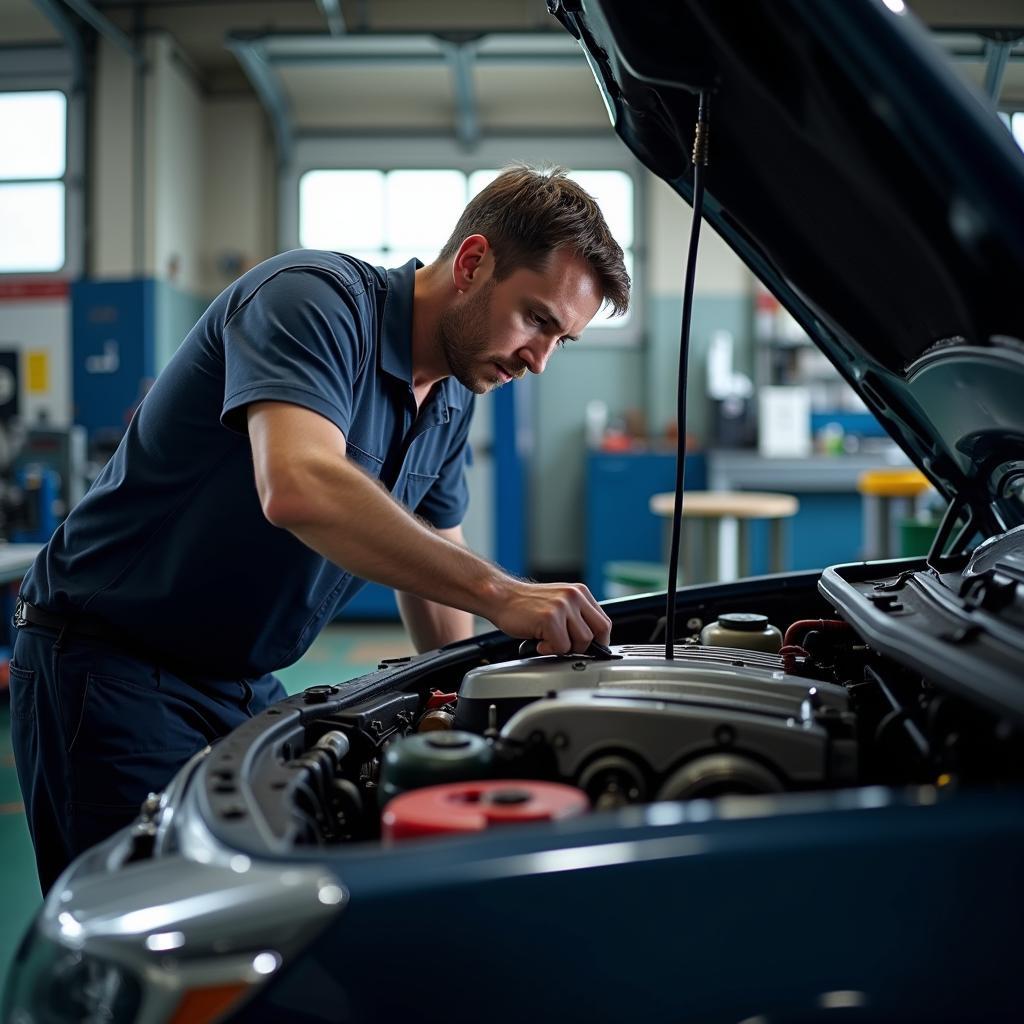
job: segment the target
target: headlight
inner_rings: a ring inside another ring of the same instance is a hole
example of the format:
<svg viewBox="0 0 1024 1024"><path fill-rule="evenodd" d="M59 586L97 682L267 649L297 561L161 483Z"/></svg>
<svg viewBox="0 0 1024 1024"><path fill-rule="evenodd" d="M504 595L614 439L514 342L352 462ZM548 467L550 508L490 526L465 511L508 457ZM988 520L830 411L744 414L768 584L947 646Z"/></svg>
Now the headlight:
<svg viewBox="0 0 1024 1024"><path fill-rule="evenodd" d="M297 955L346 906L347 892L323 866L311 862L290 864L262 861L219 845L186 798L176 806L174 852L131 862L122 857L123 833L88 851L65 871L50 893L12 963L3 1003L2 1024L101 1024L206 1024L238 1009Z"/></svg>
<svg viewBox="0 0 1024 1024"><path fill-rule="evenodd" d="M46 937L38 927L34 927L23 940L11 968L3 1009L3 1020L12 1024L63 1024L67 1022L102 1022L106 1024L118 1024L135 1020L141 1003L142 991L139 979L123 966L67 947Z"/></svg>
<svg viewBox="0 0 1024 1024"><path fill-rule="evenodd" d="M39 927L34 927L22 944L12 968L1 1017L6 1024L124 1024L142 1020L172 1024L210 1024L241 1005L255 990L281 967L281 956L272 950L215 957L201 957L185 964L169 958L145 964L138 973L123 964L49 939ZM149 949L163 949L163 942L146 942Z"/></svg>
<svg viewBox="0 0 1024 1024"><path fill-rule="evenodd" d="M246 855L234 854L228 867L165 858L120 869L117 873L75 878L52 891L12 963L2 1016L4 1024L123 1024L208 1024L241 1007L345 907L346 891L320 866L280 866L255 863Z"/></svg>

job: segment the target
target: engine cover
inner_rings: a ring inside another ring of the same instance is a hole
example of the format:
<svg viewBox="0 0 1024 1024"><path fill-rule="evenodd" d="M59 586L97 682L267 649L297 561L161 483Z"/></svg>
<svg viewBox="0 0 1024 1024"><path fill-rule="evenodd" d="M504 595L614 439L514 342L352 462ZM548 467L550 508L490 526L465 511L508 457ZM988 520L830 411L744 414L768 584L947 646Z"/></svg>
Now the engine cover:
<svg viewBox="0 0 1024 1024"><path fill-rule="evenodd" d="M585 789L598 805L652 799L681 799L730 792L751 793L847 784L856 780L856 748L846 691L841 686L813 682L784 672L779 656L744 650L679 645L674 661L665 661L660 647L616 647L616 659L541 657L483 667L468 673L459 692L457 719L460 728L484 730L489 712L501 728L501 740L511 748L543 747L553 759L558 777Z"/></svg>
<svg viewBox="0 0 1024 1024"><path fill-rule="evenodd" d="M535 657L481 667L466 674L459 692L454 728L482 732L488 727L489 707L494 705L499 728L519 709L543 697L568 689L626 689L642 692L669 690L675 694L740 710L755 708L796 716L812 685L821 704L844 712L849 706L844 688L826 683L809 683L806 679L786 673L779 655L739 649L682 644L676 646L674 661L665 661L662 645L626 645L612 648L615 660L598 660L586 657Z"/></svg>

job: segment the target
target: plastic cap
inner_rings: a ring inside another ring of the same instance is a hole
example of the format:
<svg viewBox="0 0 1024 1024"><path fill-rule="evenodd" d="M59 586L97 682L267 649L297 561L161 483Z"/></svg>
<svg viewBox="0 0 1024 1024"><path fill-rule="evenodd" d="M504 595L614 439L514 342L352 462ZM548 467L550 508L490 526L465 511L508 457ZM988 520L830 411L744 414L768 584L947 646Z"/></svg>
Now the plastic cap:
<svg viewBox="0 0 1024 1024"><path fill-rule="evenodd" d="M754 632L764 630L768 625L768 619L765 615L753 613L726 613L719 616L718 621L719 626L733 630Z"/></svg>

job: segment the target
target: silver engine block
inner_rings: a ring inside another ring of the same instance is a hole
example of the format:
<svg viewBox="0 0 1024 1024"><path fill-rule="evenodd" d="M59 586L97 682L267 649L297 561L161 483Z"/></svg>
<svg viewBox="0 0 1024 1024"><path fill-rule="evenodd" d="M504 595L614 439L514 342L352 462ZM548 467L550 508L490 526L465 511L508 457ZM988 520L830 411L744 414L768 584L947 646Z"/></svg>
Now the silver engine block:
<svg viewBox="0 0 1024 1024"><path fill-rule="evenodd" d="M538 657L478 668L467 674L459 693L456 727L481 731L500 727L501 741L513 748L543 749L554 760L558 776L588 791L597 807L655 799L674 800L731 793L760 793L850 784L856 780L855 725L844 687L818 683L787 673L779 656L744 650L679 644L673 661L665 660L662 646L625 646L612 648L615 659Z"/></svg>

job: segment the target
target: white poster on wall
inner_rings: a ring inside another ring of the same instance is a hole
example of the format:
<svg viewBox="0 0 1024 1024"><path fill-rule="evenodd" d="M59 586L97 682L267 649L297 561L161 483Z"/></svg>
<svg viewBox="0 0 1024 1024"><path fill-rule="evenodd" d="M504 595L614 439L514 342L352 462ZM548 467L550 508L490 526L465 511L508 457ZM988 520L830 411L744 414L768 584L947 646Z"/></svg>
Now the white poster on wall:
<svg viewBox="0 0 1024 1024"><path fill-rule="evenodd" d="M0 281L0 352L18 352L19 417L28 426L45 425L63 427L71 425L71 399L70 358L71 336L69 287L64 281Z"/></svg>

